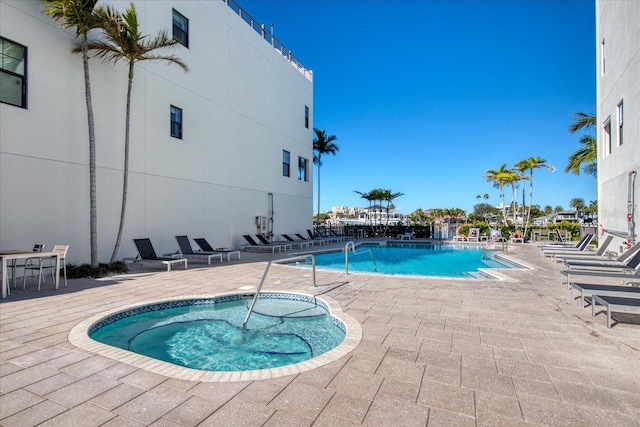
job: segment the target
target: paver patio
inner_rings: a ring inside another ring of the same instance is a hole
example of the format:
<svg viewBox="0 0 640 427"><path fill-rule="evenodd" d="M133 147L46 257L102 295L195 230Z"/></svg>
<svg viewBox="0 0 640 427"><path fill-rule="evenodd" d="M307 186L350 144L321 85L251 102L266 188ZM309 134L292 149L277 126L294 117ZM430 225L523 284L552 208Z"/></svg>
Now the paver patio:
<svg viewBox="0 0 640 427"><path fill-rule="evenodd" d="M640 317L631 315L608 330L604 312L592 318L590 307L582 308L558 282L559 265L540 256L536 247L528 244L511 245L509 256L533 267L529 270L512 270L504 273L508 280L461 280L351 274L318 270L318 288L312 288L310 270L273 264L263 289L297 291L333 300L362 325L362 341L352 352L333 362L310 371L264 380L237 382L200 382L171 378L77 348L68 341L68 333L78 323L101 312L129 304L185 295L213 295L259 284L267 260L282 258L284 254L246 253L238 260L210 265L189 262L189 269L167 272L159 268L135 266L131 273L97 280L69 279L69 287L53 291L50 281L39 293L33 283L24 291L12 288L12 296L0 302L0 426L141 426L334 426L357 425L382 426L497 426L543 425L564 426L640 426Z"/></svg>

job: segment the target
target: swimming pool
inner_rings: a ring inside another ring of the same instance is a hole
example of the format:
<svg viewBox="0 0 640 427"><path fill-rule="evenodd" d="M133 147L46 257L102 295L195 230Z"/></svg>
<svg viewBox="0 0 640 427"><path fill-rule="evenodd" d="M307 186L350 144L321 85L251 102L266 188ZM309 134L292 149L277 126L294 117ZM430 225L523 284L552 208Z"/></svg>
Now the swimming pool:
<svg viewBox="0 0 640 427"><path fill-rule="evenodd" d="M372 273L394 275L409 275L466 278L476 278L489 279L496 278L487 273L487 269L523 268L522 267L499 256L494 252L475 246L436 244L408 244L388 245L362 245L357 248L355 253L348 251L349 272ZM345 251L314 254L316 264L316 268L338 270L345 271Z"/></svg>

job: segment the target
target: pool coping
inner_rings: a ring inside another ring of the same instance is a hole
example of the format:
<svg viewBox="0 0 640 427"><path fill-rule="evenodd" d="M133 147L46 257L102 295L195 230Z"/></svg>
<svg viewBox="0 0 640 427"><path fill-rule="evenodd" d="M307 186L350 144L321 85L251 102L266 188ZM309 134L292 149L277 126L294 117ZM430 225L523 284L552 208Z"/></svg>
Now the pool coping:
<svg viewBox="0 0 640 427"><path fill-rule="evenodd" d="M235 295L254 295L254 292L229 292L217 294L185 295L151 301L137 302L96 314L82 321L73 327L69 333L68 339L71 344L83 350L92 352L119 362L172 378L191 381L212 382L226 382L247 381L274 378L305 372L335 361L352 351L360 342L362 338L362 327L354 318L343 312L339 304L330 297L326 296L320 297L302 292L295 292L262 290L261 293L273 293L297 295L302 295L321 300L329 309L329 314L338 319L345 325L346 335L342 343L327 352L306 361L281 367L255 370L227 372L217 371L206 371L183 367L101 343L90 338L88 332L95 324L109 316L144 306L191 299L211 299Z"/></svg>

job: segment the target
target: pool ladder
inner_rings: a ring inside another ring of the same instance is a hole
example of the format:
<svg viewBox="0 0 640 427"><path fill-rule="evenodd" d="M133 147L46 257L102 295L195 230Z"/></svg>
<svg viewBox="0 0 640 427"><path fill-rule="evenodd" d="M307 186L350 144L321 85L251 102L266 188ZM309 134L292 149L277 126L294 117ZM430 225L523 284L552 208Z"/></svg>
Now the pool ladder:
<svg viewBox="0 0 640 427"><path fill-rule="evenodd" d="M251 303L247 314L243 322L243 329L245 328L253 311L255 305L259 296L260 292L270 268L273 263L285 263L296 260L305 260L310 257L312 261L312 267L313 287L317 287L316 280L315 258L313 254L308 254L299 256L276 260L269 261L264 271L260 282L255 293Z"/></svg>
<svg viewBox="0 0 640 427"><path fill-rule="evenodd" d="M358 255L367 252L369 253L374 266L374 271L377 271L377 267L375 259L373 254L371 250L369 249L364 251L358 252L356 252L356 250L355 245L353 241L349 241L345 246L344 253L345 251L345 274L349 274L348 266L349 258L349 250L350 246L354 255Z"/></svg>

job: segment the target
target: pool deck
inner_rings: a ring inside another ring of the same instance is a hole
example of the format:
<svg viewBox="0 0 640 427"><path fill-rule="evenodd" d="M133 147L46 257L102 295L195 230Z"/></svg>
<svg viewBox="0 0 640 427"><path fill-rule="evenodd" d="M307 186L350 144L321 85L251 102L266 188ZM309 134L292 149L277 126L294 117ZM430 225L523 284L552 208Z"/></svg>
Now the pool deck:
<svg viewBox="0 0 640 427"><path fill-rule="evenodd" d="M592 318L590 306L583 308L559 282L560 265L540 256L535 244L510 244L508 256L534 268L501 272L506 280L474 280L384 276L317 271L317 288L311 287L311 270L273 264L263 289L318 294L333 301L362 326L362 340L350 353L316 369L270 379L216 382L187 380L160 374L72 345L68 337L73 327L91 317L122 306L189 295L213 295L258 286L267 261L293 254L242 252L242 259L212 264L189 262L189 269L166 272L163 266L135 265L130 273L97 280L71 279L68 287L53 291L50 280L39 293L32 281L25 290L11 288L11 295L0 303L0 426L28 426L332 426L636 426L640 425L640 315L614 315L621 322L608 330L604 311Z"/></svg>

